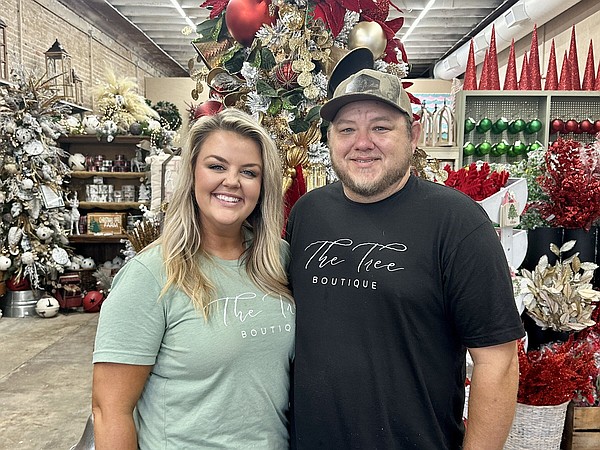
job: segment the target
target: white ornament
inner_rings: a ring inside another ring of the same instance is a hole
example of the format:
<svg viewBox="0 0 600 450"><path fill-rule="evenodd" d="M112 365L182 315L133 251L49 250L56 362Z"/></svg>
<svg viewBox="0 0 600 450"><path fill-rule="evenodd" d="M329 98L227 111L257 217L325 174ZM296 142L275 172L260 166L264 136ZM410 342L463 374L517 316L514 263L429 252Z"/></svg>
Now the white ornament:
<svg viewBox="0 0 600 450"><path fill-rule="evenodd" d="M89 257L87 258L86 258L82 261L81 266L82 269L93 269L97 266L96 265L94 261L93 258Z"/></svg>
<svg viewBox="0 0 600 450"><path fill-rule="evenodd" d="M41 226L36 230L36 234L39 239L41 240L45 240L50 238L53 234L53 230L46 226Z"/></svg>
<svg viewBox="0 0 600 450"><path fill-rule="evenodd" d="M24 151L29 155L34 156L42 154L45 150L43 145L39 140L35 139L33 139L26 143L23 147Z"/></svg>
<svg viewBox="0 0 600 450"><path fill-rule="evenodd" d="M5 271L9 269L11 267L12 263L11 259L3 255L0 255L0 271Z"/></svg>
<svg viewBox="0 0 600 450"><path fill-rule="evenodd" d="M116 256L112 261L112 268L120 268L122 267L124 262L123 258Z"/></svg>
<svg viewBox="0 0 600 450"><path fill-rule="evenodd" d="M60 305L57 299L47 294L45 294L41 299L37 301L35 309L37 314L44 318L48 318L53 317L57 315L60 307Z"/></svg>
<svg viewBox="0 0 600 450"><path fill-rule="evenodd" d="M4 167L5 171L9 174L12 175L16 174L18 170L16 164L14 163L7 163L9 164L5 164Z"/></svg>
<svg viewBox="0 0 600 450"><path fill-rule="evenodd" d="M35 258L34 254L30 251L27 251L23 253L21 257L22 262L27 265L32 264L35 262Z"/></svg>
<svg viewBox="0 0 600 450"><path fill-rule="evenodd" d="M15 133L16 138L20 143L24 144L30 141L33 137L33 133L30 129L26 128L18 128Z"/></svg>
<svg viewBox="0 0 600 450"><path fill-rule="evenodd" d="M85 169L85 161L86 159L84 155L80 153L76 153L74 154L69 156L68 161L68 165L71 170L76 171L84 171Z"/></svg>
<svg viewBox="0 0 600 450"><path fill-rule="evenodd" d="M72 261L66 266L67 268L68 269L73 271L77 270L80 270L81 268L80 262Z"/></svg>
<svg viewBox="0 0 600 450"><path fill-rule="evenodd" d="M26 190L30 190L33 188L34 184L33 180L32 180L28 178L24 178L22 182L22 188Z"/></svg>
<svg viewBox="0 0 600 450"><path fill-rule="evenodd" d="M13 205L11 207L11 214L13 218L15 218L19 216L22 213L23 209L21 203L16 202L18 203L13 203Z"/></svg>
<svg viewBox="0 0 600 450"><path fill-rule="evenodd" d="M70 262L69 256L67 252L67 251L60 247L55 247L52 251L52 257L55 262L61 265L65 266L69 264Z"/></svg>
<svg viewBox="0 0 600 450"><path fill-rule="evenodd" d="M100 127L100 122L97 116L93 115L88 115L83 119L82 124L84 128L85 133L88 134L96 134L98 130Z"/></svg>

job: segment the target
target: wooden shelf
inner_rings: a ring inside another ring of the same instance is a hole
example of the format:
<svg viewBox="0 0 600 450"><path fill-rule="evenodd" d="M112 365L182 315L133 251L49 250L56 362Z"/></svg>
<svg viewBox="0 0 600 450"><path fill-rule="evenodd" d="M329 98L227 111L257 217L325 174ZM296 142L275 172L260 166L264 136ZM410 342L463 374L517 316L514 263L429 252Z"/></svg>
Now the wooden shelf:
<svg viewBox="0 0 600 450"><path fill-rule="evenodd" d="M150 136L138 135L117 135L111 142L107 142L106 137L99 138L95 135L89 134L83 134L79 135L60 136L57 141L62 144L78 144L91 143L112 145L117 144L136 144L143 140L150 141Z"/></svg>
<svg viewBox="0 0 600 450"><path fill-rule="evenodd" d="M131 209L139 209L140 205L148 205L150 202L91 202L81 201L79 204L79 209L92 209L96 208L106 210L112 210L119 211Z"/></svg>
<svg viewBox="0 0 600 450"><path fill-rule="evenodd" d="M86 179L96 177L100 177L120 179L135 179L143 177L147 178L149 174L148 172L109 172L87 171L74 171L70 174L72 178Z"/></svg>
<svg viewBox="0 0 600 450"><path fill-rule="evenodd" d="M78 235L69 235L69 243L92 243L96 244L103 243L120 243L121 239L127 239L127 236L123 234L107 235L99 235L83 234Z"/></svg>

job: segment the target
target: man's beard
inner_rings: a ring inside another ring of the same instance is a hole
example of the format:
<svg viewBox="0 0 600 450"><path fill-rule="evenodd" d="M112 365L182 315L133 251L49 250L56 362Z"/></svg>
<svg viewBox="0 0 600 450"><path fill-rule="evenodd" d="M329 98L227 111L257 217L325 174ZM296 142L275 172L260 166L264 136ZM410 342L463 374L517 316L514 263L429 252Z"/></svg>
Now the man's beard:
<svg viewBox="0 0 600 450"><path fill-rule="evenodd" d="M331 160L332 168L346 189L362 197L373 197L385 192L391 187L402 179L410 168L410 158L407 158L396 165L392 167L386 167L383 172L382 176L375 180L363 181L356 180L351 176L347 170L340 169L333 157Z"/></svg>

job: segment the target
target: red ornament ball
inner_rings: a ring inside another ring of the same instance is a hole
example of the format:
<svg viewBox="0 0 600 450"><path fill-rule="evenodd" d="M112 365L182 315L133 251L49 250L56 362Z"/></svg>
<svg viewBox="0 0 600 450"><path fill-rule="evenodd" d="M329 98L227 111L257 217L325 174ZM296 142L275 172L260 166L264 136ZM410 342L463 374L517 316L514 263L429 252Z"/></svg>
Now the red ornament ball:
<svg viewBox="0 0 600 450"><path fill-rule="evenodd" d="M579 124L577 120L571 119L565 123L565 131L568 133L577 133L579 129Z"/></svg>
<svg viewBox="0 0 600 450"><path fill-rule="evenodd" d="M563 120L559 119L553 119L551 123L551 128L553 132L564 132L564 130L565 124Z"/></svg>
<svg viewBox="0 0 600 450"><path fill-rule="evenodd" d="M18 280L14 277L12 277L7 280L6 281L6 286L9 290L14 291L23 291L30 290L31 286L29 280L26 278L21 278Z"/></svg>
<svg viewBox="0 0 600 450"><path fill-rule="evenodd" d="M270 16L269 13L270 0L230 0L227 6L225 14L225 22L230 33L235 40L246 47L249 47L252 43L256 33L263 24L271 24L275 20L275 16Z"/></svg>
<svg viewBox="0 0 600 450"><path fill-rule="evenodd" d="M93 313L99 311L104 300L104 296L102 292L98 291L90 291L84 296L83 303L83 307L86 312Z"/></svg>
<svg viewBox="0 0 600 450"><path fill-rule="evenodd" d="M298 74L292 70L292 65L291 61L283 61L277 68L275 73L275 77L278 83L284 88L288 89L292 89L298 86L297 82Z"/></svg>
<svg viewBox="0 0 600 450"><path fill-rule="evenodd" d="M223 110L224 106L222 102L214 99L210 99L198 105L194 108L193 115L194 120L204 116L209 116L214 115Z"/></svg>
<svg viewBox="0 0 600 450"><path fill-rule="evenodd" d="M594 125L591 121L587 119L580 120L579 127L582 133L589 133L593 134L594 132Z"/></svg>

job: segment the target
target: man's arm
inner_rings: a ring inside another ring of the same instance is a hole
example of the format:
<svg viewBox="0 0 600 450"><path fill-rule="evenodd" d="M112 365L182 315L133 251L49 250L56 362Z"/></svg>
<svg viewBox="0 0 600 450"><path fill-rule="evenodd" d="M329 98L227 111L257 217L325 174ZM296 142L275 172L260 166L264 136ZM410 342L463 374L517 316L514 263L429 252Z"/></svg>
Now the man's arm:
<svg viewBox="0 0 600 450"><path fill-rule="evenodd" d="M510 429L515 413L519 376L517 344L515 340L504 344L487 347L469 349L474 365L469 396L467 429L464 442L464 450L502 450Z"/></svg>

